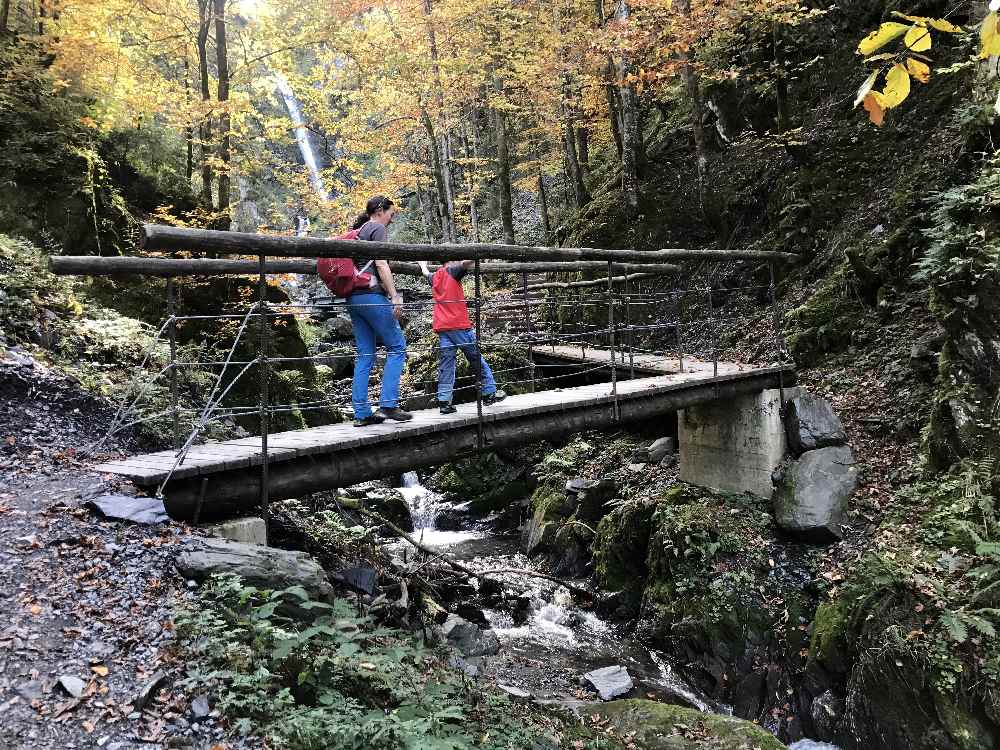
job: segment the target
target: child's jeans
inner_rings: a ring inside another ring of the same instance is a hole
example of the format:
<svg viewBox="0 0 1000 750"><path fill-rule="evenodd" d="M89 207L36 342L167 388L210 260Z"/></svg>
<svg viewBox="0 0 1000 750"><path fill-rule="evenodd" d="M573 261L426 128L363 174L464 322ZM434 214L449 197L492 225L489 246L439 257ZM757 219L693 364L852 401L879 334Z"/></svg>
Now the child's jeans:
<svg viewBox="0 0 1000 750"><path fill-rule="evenodd" d="M457 351L462 350L472 367L474 374L478 375L481 367L482 396L492 395L497 389L492 371L480 352L476 335L473 329L439 332L440 351L439 356L439 372L437 398L440 403L451 403L455 381Z"/></svg>

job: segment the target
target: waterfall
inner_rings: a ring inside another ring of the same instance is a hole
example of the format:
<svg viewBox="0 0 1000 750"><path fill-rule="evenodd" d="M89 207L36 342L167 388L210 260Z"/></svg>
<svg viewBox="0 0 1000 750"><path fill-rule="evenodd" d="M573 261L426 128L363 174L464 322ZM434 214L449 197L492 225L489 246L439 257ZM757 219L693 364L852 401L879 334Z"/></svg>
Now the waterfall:
<svg viewBox="0 0 1000 750"><path fill-rule="evenodd" d="M397 488L407 502L409 506L414 529L417 532L424 530L434 530L436 518L442 499L438 494L422 486L416 473L412 471L402 475L402 486Z"/></svg>
<svg viewBox="0 0 1000 750"><path fill-rule="evenodd" d="M300 107L292 89L286 78L280 73L275 73L276 86L285 104L292 121L296 140L304 162L309 172L310 181L315 192L321 200L328 200L328 194L324 185L318 162L316 158Z"/></svg>

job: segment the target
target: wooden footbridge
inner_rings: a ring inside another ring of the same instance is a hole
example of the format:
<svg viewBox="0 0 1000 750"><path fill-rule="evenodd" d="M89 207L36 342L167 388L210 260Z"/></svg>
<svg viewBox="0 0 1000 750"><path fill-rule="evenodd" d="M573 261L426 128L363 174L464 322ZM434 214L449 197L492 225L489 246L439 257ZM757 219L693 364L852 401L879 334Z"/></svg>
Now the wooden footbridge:
<svg viewBox="0 0 1000 750"><path fill-rule="evenodd" d="M389 260L472 259L476 261L474 310L478 322L480 307L480 272L511 273L510 266L523 265L522 273L566 270L600 265L607 269L607 292L599 302L607 307L607 326L597 333L607 347L583 347L537 336L528 340L534 357L585 367L604 367L610 382L521 393L489 407L478 401L460 405L455 414L443 415L436 409L415 411L413 421L356 428L351 422L288 432L270 433L266 351L262 344L259 357L243 367L256 366L260 377L260 436L217 442L201 442L198 433L213 405L207 405L198 429L174 449L102 463L95 470L125 477L140 486L163 493L169 514L178 519L208 520L229 517L275 499L294 497L446 462L473 452L568 436L576 432L645 420L693 405L791 385L796 375L789 365L755 367L677 353L676 358L627 351L619 345L629 327L616 320L615 285L640 276L656 277L656 262L738 260L770 264L795 260L788 254L673 250L653 251L547 248L500 245L403 245L370 242L366 250ZM146 226L144 232L146 250L209 251L218 254L258 254L257 261L183 260L145 257L130 259L80 258L52 259L55 272L106 275L140 273L164 276L242 274L256 267L260 294L256 311L262 343L269 314L265 295L267 274L288 272L282 262L267 261L267 254L282 257L335 257L358 251L356 242ZM171 332L171 375L174 371L173 310L164 328ZM176 425L176 379L171 380ZM643 273L630 273L641 260ZM669 264L667 273L678 273L677 266ZM480 264L480 258L503 261Z"/></svg>

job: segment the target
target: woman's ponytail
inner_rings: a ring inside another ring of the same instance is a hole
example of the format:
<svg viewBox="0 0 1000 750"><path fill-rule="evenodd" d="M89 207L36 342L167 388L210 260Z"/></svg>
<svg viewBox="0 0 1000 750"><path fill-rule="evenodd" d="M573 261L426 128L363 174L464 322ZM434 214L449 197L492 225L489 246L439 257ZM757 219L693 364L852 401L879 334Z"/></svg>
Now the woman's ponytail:
<svg viewBox="0 0 1000 750"><path fill-rule="evenodd" d="M361 213L355 220L351 227L352 230L358 230L366 223L370 220L369 214L365 213Z"/></svg>

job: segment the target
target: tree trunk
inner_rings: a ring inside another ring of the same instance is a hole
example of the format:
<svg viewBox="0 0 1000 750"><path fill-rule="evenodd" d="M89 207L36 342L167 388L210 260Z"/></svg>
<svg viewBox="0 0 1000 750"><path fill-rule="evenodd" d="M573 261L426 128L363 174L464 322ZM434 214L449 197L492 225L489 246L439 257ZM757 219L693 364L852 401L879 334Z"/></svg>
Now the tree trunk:
<svg viewBox="0 0 1000 750"><path fill-rule="evenodd" d="M543 235L543 244L548 244L551 232L548 211L548 201L542 173L539 168L537 175L537 185L540 215L541 219Z"/></svg>
<svg viewBox="0 0 1000 750"><path fill-rule="evenodd" d="M589 149L589 132L586 127L576 127L576 137L579 167L582 179L586 182L589 178L590 174L589 170L590 166Z"/></svg>
<svg viewBox="0 0 1000 750"><path fill-rule="evenodd" d="M622 141L622 192L627 215L631 218L637 215L639 210L638 154L641 147L638 127L636 94L633 86L627 81L630 70L630 64L627 53L623 51L619 58L618 69L619 88L621 97ZM617 0L616 17L621 24L627 23L630 11L627 0Z"/></svg>
<svg viewBox="0 0 1000 750"><path fill-rule="evenodd" d="M446 185L434 125L426 108L421 104L420 109L421 119L428 137L431 160L431 166L436 187L438 211L441 219L441 226L445 241L450 243L455 242L455 237L452 216L449 210Z"/></svg>
<svg viewBox="0 0 1000 750"><path fill-rule="evenodd" d="M429 243L433 242L435 234L433 211L430 197L426 193L418 179L416 186L416 191L419 204L420 204L426 239Z"/></svg>
<svg viewBox="0 0 1000 750"><path fill-rule="evenodd" d="M197 46L199 62L200 90L202 101L207 104L211 99L207 53L208 40L211 24L211 17L208 6L209 0L198 0L199 24L197 39ZM210 108L203 116L199 126L199 139L201 143L201 152L202 164L201 168L202 178L201 197L203 203L207 209L211 210L213 205L212 190L212 171L210 162L211 156L212 118Z"/></svg>
<svg viewBox="0 0 1000 750"><path fill-rule="evenodd" d="M790 128L788 106L787 78L785 74L781 32L781 25L775 21L773 25L773 50L776 76L775 89L777 127L778 133L784 133Z"/></svg>
<svg viewBox="0 0 1000 750"><path fill-rule="evenodd" d="M226 0L214 0L215 14L215 35L217 59L218 87L218 100L221 104L219 157L222 164L218 177L218 209L224 214L221 223L226 230L230 225L230 179L229 166L230 162L231 120L227 105L230 85L229 77L225 15L226 9Z"/></svg>
<svg viewBox="0 0 1000 750"><path fill-rule="evenodd" d="M583 178L576 147L575 130L570 120L566 119L564 123L563 141L566 154L569 176L573 184L575 203L577 209L583 208L590 200Z"/></svg>
<svg viewBox="0 0 1000 750"><path fill-rule="evenodd" d="M514 244L515 240L514 236L512 208L511 169L505 118L502 112L494 110L495 125L497 144L497 154L500 208L501 219L503 228L504 240L505 244Z"/></svg>
<svg viewBox="0 0 1000 750"><path fill-rule="evenodd" d="M189 118L185 127L186 157L186 180L189 187L193 176L193 157L194 137L193 126ZM190 65L187 46L185 47L185 57L184 64L185 78L184 82L185 90L185 103L190 109L191 93Z"/></svg>
<svg viewBox="0 0 1000 750"><path fill-rule="evenodd" d="M0 4L0 33L6 33L8 27L8 23L10 8L10 0L2 0L2 4Z"/></svg>
<svg viewBox="0 0 1000 750"><path fill-rule="evenodd" d="M621 159L623 150L620 113L620 104L613 81L615 76L612 56L608 53L604 73L605 82L604 87L608 108L610 128L614 139L619 159ZM595 0L595 13L598 33L603 35L606 25L606 19L603 0Z"/></svg>
<svg viewBox="0 0 1000 750"><path fill-rule="evenodd" d="M470 162L464 170L467 186L472 232L474 241L479 242L480 238L477 201L477 192L475 184L475 169ZM462 141L466 159L475 159L479 156L474 150L473 142L468 136L463 125L462 132Z"/></svg>
<svg viewBox="0 0 1000 750"><path fill-rule="evenodd" d="M704 107L700 91L700 84L699 77L690 62L689 51L685 50L678 54L680 60L682 76L689 97L691 109L691 116L697 165L699 204L704 207L705 176L707 168L707 157L706 140L704 128ZM691 13L690 0L677 0L676 7L686 21L690 20Z"/></svg>

